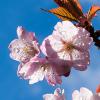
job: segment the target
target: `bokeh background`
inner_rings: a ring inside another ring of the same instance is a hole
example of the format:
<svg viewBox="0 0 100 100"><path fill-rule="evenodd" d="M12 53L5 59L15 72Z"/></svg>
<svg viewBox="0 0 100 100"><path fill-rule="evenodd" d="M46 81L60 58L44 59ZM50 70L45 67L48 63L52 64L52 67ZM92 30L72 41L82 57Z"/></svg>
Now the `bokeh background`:
<svg viewBox="0 0 100 100"><path fill-rule="evenodd" d="M41 44L44 38L50 34L52 33L54 25L59 21L59 19L51 14L46 13L40 10L40 8L46 8L48 9L53 8L57 6L53 1L54 0L0 0L0 100L42 100L42 95L46 93L53 93L54 89L58 86L55 87L51 87L45 80L41 82L37 83L33 85L29 85L28 82L29 81L22 80L18 78L16 73L17 69L19 63L11 59L10 60L8 46L11 41L16 38L17 38L16 31L17 26L24 26L28 31L32 31L35 32L38 39L40 43ZM71 75L67 78L64 78L63 76L63 82L61 86L58 87L60 87L65 89L65 93L67 100L71 100L71 95L73 91L74 90L84 86L90 89L94 92L97 85L100 84L100 50L99 50L94 46L92 46L90 51L91 57L91 63L86 71L82 72L72 69ZM88 11L88 10L92 4L96 4L100 5L100 0L80 0L81 3L84 9L83 10L84 12ZM93 24L95 28L96 29L100 29L100 13L98 13L99 17L98 15L93 21Z"/></svg>

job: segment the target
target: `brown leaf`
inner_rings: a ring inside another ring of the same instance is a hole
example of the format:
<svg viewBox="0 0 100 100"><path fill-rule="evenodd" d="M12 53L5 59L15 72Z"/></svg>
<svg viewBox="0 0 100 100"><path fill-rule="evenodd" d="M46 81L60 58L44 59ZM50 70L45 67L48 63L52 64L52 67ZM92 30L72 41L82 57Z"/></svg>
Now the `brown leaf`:
<svg viewBox="0 0 100 100"><path fill-rule="evenodd" d="M100 10L100 6L93 5L90 9L88 13L87 18L90 22L94 16L95 18L95 15L98 10Z"/></svg>
<svg viewBox="0 0 100 100"><path fill-rule="evenodd" d="M76 19L80 18L80 16L83 16L82 9L82 8L78 0L53 0L61 7L63 7L69 11Z"/></svg>
<svg viewBox="0 0 100 100"><path fill-rule="evenodd" d="M79 0L74 0L74 3L75 1L78 8L79 9L80 9L82 13L82 7L79 2Z"/></svg>
<svg viewBox="0 0 100 100"><path fill-rule="evenodd" d="M49 10L49 12L54 14L59 18L62 20L67 20L74 21L78 21L78 19L77 19L66 9L62 7L57 7L59 8L56 8Z"/></svg>

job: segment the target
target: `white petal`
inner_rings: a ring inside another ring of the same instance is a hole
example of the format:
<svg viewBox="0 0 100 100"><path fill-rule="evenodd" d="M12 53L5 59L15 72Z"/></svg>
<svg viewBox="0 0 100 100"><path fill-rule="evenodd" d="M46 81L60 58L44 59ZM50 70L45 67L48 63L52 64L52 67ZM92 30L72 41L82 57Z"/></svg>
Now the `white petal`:
<svg viewBox="0 0 100 100"><path fill-rule="evenodd" d="M55 30L59 30L62 26L62 23L60 22L58 22L54 27Z"/></svg>
<svg viewBox="0 0 100 100"><path fill-rule="evenodd" d="M65 51L61 51L63 52L59 52L58 55L59 59L66 60L71 60L71 57L69 53Z"/></svg>
<svg viewBox="0 0 100 100"><path fill-rule="evenodd" d="M18 38L24 38L26 34L25 35L25 31L23 27L22 26L18 26L17 28L17 32Z"/></svg>
<svg viewBox="0 0 100 100"><path fill-rule="evenodd" d="M45 71L45 77L49 84L52 84L50 85L55 86L57 84L61 84L62 80L61 81L61 76L59 76L57 72L56 72L54 68L51 67L53 66L48 66L48 67Z"/></svg>
<svg viewBox="0 0 100 100"><path fill-rule="evenodd" d="M51 94L45 94L44 96L43 94L43 99L46 100L57 100L57 97L55 95Z"/></svg>
<svg viewBox="0 0 100 100"><path fill-rule="evenodd" d="M91 98L93 95L93 93L89 90L86 88L82 87L80 90L80 92L76 90L73 92L72 96L72 100L91 100Z"/></svg>
<svg viewBox="0 0 100 100"><path fill-rule="evenodd" d="M67 29L65 30L70 29L76 30L76 27L72 22L68 21L62 21L63 29Z"/></svg>
<svg viewBox="0 0 100 100"><path fill-rule="evenodd" d="M55 55L55 53L60 51L63 47L62 42L58 40L57 40L52 36L51 35L47 37L43 42L41 46L41 51L46 55L50 56Z"/></svg>
<svg viewBox="0 0 100 100"><path fill-rule="evenodd" d="M81 95L85 98L86 98L86 100L90 100L91 96L93 96L93 93L89 89L83 87L80 90ZM85 99L84 100L85 100Z"/></svg>
<svg viewBox="0 0 100 100"><path fill-rule="evenodd" d="M90 62L89 56L89 52L88 51L82 52L79 51L74 49L71 55L72 55L72 58L71 59L73 63L73 67L78 70L84 70L88 67L87 66Z"/></svg>
<svg viewBox="0 0 100 100"><path fill-rule="evenodd" d="M43 68L39 68L38 70L33 73L33 75L31 75L29 82L29 84L33 84L39 82L37 81L42 81L44 78L44 69Z"/></svg>
<svg viewBox="0 0 100 100"><path fill-rule="evenodd" d="M52 37L48 40L50 40L50 44L52 47L56 52L61 50L63 47L63 46L62 42L57 40L53 37Z"/></svg>
<svg viewBox="0 0 100 100"><path fill-rule="evenodd" d="M75 90L72 94L72 100L81 100L79 99L80 97L80 92L77 90Z"/></svg>
<svg viewBox="0 0 100 100"><path fill-rule="evenodd" d="M54 94L47 94L43 95L43 99L46 100L65 100L64 91L64 90L61 91L58 87L54 92Z"/></svg>
<svg viewBox="0 0 100 100"><path fill-rule="evenodd" d="M76 26L74 26L71 22L67 21L63 21L62 24L63 25L60 25L58 24L57 23L56 27L58 26L57 25L59 25L58 27L60 27L55 29L57 30L54 31L57 31L57 36L59 34L62 39L66 41L70 41L69 40L71 41L74 36L78 34L77 32L78 28L77 30Z"/></svg>
<svg viewBox="0 0 100 100"><path fill-rule="evenodd" d="M72 55L72 60L82 60L86 59L86 61L88 57L89 59L89 55L88 51L84 51L82 52L78 50L74 49L73 48Z"/></svg>
<svg viewBox="0 0 100 100"><path fill-rule="evenodd" d="M83 28L78 28L78 35L75 36L73 40L73 44L76 46L85 50L88 50L93 41L94 40L90 37L90 33Z"/></svg>

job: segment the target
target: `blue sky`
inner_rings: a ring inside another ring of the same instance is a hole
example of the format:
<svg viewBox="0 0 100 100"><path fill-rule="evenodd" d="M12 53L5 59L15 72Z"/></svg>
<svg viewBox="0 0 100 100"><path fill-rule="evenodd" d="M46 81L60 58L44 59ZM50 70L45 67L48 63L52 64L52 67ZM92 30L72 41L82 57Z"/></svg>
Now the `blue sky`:
<svg viewBox="0 0 100 100"><path fill-rule="evenodd" d="M16 27L20 25L24 26L28 31L32 31L36 33L36 37L37 36L40 43L41 43L43 39L47 36L52 33L53 27L59 20L54 16L50 14L45 13L40 10L40 8L46 8L50 9L51 8L56 7L56 6L52 0L0 0L0 100L42 100L42 95L46 93L53 93L53 92L56 87L52 87L49 85L48 85L46 81L43 81L33 85L29 85L27 81L19 79L16 74L17 68L17 67L19 63L11 59L10 60L8 46L11 41L15 38L17 37L16 32ZM100 84L100 51L94 46L93 45L90 51L91 57L91 63L86 71L82 72L72 69L71 75L67 78L63 78L63 83L60 87L65 89L65 92L66 96L68 99L69 100L71 99L71 94L74 89L78 89L83 86L87 87L95 92L95 89L98 84ZM88 10L93 3L98 4L100 5L100 1L98 0L81 0L81 3L84 8L85 8L84 11ZM95 28L96 29L100 29L100 16L99 16L94 19L93 24ZM100 13L97 14L100 15Z"/></svg>

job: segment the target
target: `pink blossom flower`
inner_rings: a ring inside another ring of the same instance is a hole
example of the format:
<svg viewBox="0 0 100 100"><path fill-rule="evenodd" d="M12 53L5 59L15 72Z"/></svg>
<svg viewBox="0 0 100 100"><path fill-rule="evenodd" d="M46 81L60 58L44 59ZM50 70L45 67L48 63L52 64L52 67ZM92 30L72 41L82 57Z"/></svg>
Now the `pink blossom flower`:
<svg viewBox="0 0 100 100"><path fill-rule="evenodd" d="M100 100L100 93L97 93L93 95L91 99L92 100Z"/></svg>
<svg viewBox="0 0 100 100"><path fill-rule="evenodd" d="M28 79L29 80L29 84L33 84L39 81L41 81L45 78L49 84L53 85L53 86L57 84L61 84L62 80L61 81L61 76L57 75L60 74L56 72L54 68L47 60L48 59L35 57L33 58L28 62L25 64L21 64L18 69L18 76L20 76L25 79Z"/></svg>
<svg viewBox="0 0 100 100"><path fill-rule="evenodd" d="M89 89L82 87L81 89L80 87L80 92L77 90L74 91L72 95L72 100L91 100L91 98L93 95L93 94Z"/></svg>
<svg viewBox="0 0 100 100"><path fill-rule="evenodd" d="M54 94L47 94L43 95L43 99L46 100L65 100L64 91L63 89L62 92L60 88L57 88L54 92Z"/></svg>
<svg viewBox="0 0 100 100"><path fill-rule="evenodd" d="M72 95L72 100L100 100L100 91L99 93L95 93L95 95L93 92L86 88L82 87L81 89L80 87L80 92L77 90L74 91Z"/></svg>
<svg viewBox="0 0 100 100"><path fill-rule="evenodd" d="M24 28L21 26L20 25L17 29L17 31L18 39L15 39L11 42L9 46L10 52L10 56L11 58L20 62L24 62L28 61L28 60L36 55L40 54L38 53L40 52L38 43L35 37L35 34L31 32L26 32Z"/></svg>
<svg viewBox="0 0 100 100"><path fill-rule="evenodd" d="M62 21L64 22L58 22L56 26L53 28L55 29L52 34L53 35L48 36L43 42L41 46L41 49L43 53L47 56L50 61L54 63L56 62L56 64L60 62L60 64L62 63L66 64L63 66L72 66L77 69L80 70L85 70L90 61L89 56L89 48L93 40L90 36L90 33L83 28L74 26L71 22L67 21Z"/></svg>

